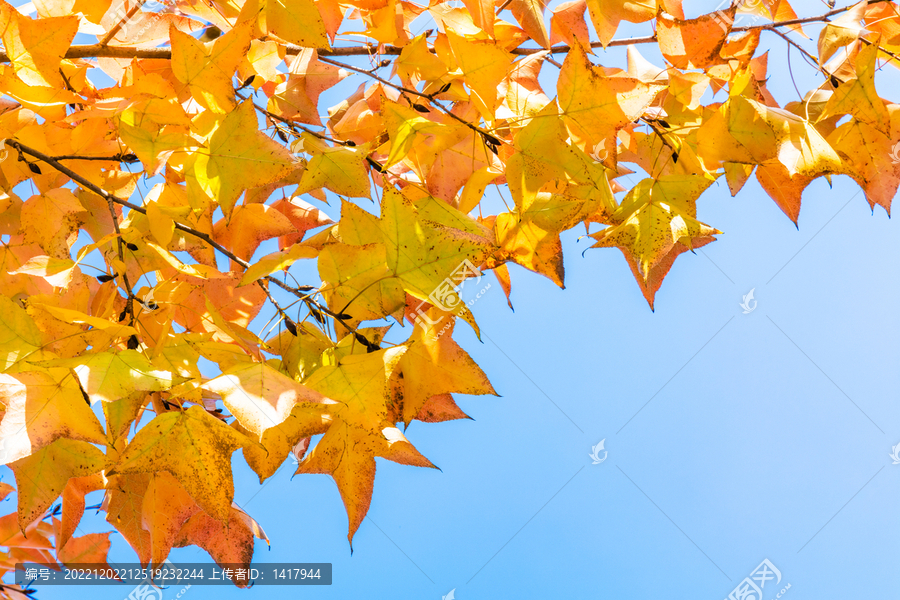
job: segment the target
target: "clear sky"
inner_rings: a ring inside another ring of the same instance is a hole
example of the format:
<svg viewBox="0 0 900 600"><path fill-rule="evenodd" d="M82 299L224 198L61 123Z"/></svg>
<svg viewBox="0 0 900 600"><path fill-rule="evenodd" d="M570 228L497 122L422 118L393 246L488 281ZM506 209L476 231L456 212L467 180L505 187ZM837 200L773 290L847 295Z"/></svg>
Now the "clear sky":
<svg viewBox="0 0 900 600"><path fill-rule="evenodd" d="M900 589L900 469L888 455L900 441L899 228L879 207L873 216L858 187L847 177L834 177L832 189L820 178L805 191L798 231L752 178L737 198L731 198L723 179L698 201L698 218L725 232L717 242L677 260L650 311L618 250L582 250L589 245L578 228L563 235L567 289L512 265L514 314L491 274L481 281L494 283L472 308L483 332L483 343L461 322L454 336L487 373L501 398L457 396L459 405L476 420L411 425L406 436L443 471L400 466L380 459L371 509L355 538L352 557L346 539L347 519L335 485L328 476L292 476L290 461L262 486L237 453L234 460L236 501L262 524L273 544L256 541L256 562L332 562L334 583L327 587L193 587L181 596L190 600L238 598L407 598L439 600L453 589L458 600L506 598L724 598L766 558L781 572L781 581L766 583L766 600L790 583L786 598L890 598ZM785 45L778 37L763 35L763 46L770 45L770 89L781 104L798 98L785 74ZM110 586L78 589L100 600L126 598L129 588ZM815 77L794 52L793 67L801 92L818 84ZM119 534L113 534L112 562L134 562L137 558ZM205 552L190 547L172 552L174 562L209 561ZM81 525L83 531L108 531L109 526L91 511ZM73 589L43 587L39 599L72 598ZM827 10L821 2L794 2L798 13L809 15ZM595 57L607 66L624 66L622 49ZM605 439L606 461L592 465L591 448ZM747 315L738 304L752 288L758 305ZM896 72L885 73L882 95L898 89ZM545 65L545 86L553 97L555 68ZM657 65L663 61L649 45L640 50ZM646 33L646 28L625 28L620 35ZM694 15L715 5L687 8Z"/></svg>

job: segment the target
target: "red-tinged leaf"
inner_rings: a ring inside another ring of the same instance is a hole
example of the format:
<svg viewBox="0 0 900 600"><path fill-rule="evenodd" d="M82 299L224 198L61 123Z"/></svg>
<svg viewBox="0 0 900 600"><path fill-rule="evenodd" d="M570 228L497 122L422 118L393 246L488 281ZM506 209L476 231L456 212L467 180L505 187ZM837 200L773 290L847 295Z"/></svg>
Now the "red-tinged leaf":
<svg viewBox="0 0 900 600"><path fill-rule="evenodd" d="M52 531L47 531L41 526L46 524L39 520L35 520L27 525L23 533L18 524L18 516L15 512L0 517L0 546L12 548L53 549L54 545L47 535L52 535Z"/></svg>
<svg viewBox="0 0 900 600"><path fill-rule="evenodd" d="M300 241L308 230L334 223L325 213L314 206L302 200L295 198L293 199L282 199L272 205L273 209L279 211L287 217L294 229L292 233L278 238L279 248L283 249Z"/></svg>
<svg viewBox="0 0 900 600"><path fill-rule="evenodd" d="M9 494L15 492L15 488L11 485L6 483L0 482L0 501L4 500Z"/></svg>
<svg viewBox="0 0 900 600"><path fill-rule="evenodd" d="M81 564L90 564L96 566L88 567L90 571L99 574L110 573L111 569L107 562L107 558L111 543L109 539L110 532L105 533L92 533L69 539L65 546L59 550L57 556L60 562L66 565Z"/></svg>
<svg viewBox="0 0 900 600"><path fill-rule="evenodd" d="M190 545L196 545L206 550L218 564L231 566L238 565L245 569L249 568L253 556L254 538L258 536L267 539L258 524L240 509L232 507L226 525L202 512L197 513L184 524L179 533L175 543L175 548ZM245 575L244 579L236 577L231 580L239 587L247 587L251 582Z"/></svg>
<svg viewBox="0 0 900 600"><path fill-rule="evenodd" d="M472 419L456 405L451 393L435 395L428 399L419 411L415 418L417 420L429 423L445 422L446 421L460 419Z"/></svg>
<svg viewBox="0 0 900 600"><path fill-rule="evenodd" d="M200 511L200 508L174 476L164 470L153 475L143 497L141 523L143 528L149 533L151 549L151 565L162 565L176 541L185 522Z"/></svg>
<svg viewBox="0 0 900 600"><path fill-rule="evenodd" d="M692 249L681 243L676 243L644 276L641 272L639 262L627 249L620 248L633 274L641 289L643 295L652 310L654 311L655 295L678 256ZM713 236L692 239L693 250L717 240Z"/></svg>
<svg viewBox="0 0 900 600"><path fill-rule="evenodd" d="M758 165L756 172L756 177L761 186L775 202L778 206L791 220L797 227L801 203L802 191L813 181L814 177L797 174L791 175L781 163L775 162Z"/></svg>
<svg viewBox="0 0 900 600"><path fill-rule="evenodd" d="M585 19L585 13L587 5L585 0L574 0L557 5L552 9L551 26L551 34L550 39L551 43L563 42L571 46L578 42L586 48L590 45L589 31Z"/></svg>
<svg viewBox="0 0 900 600"><path fill-rule="evenodd" d="M720 52L733 25L738 4L734 4L725 9L689 20L683 20L660 14L657 25L657 33L660 50L665 58L679 69L704 68L721 62Z"/></svg>
<svg viewBox="0 0 900 600"><path fill-rule="evenodd" d="M62 493L62 513L59 536L57 540L57 550L65 546L76 530L85 510L85 497L88 493L105 488L105 484L102 474L96 473L89 476L70 478Z"/></svg>
<svg viewBox="0 0 900 600"><path fill-rule="evenodd" d="M289 219L280 211L271 206L260 204L249 205L236 207L229 222L222 218L215 224L213 233L215 240L244 260L249 260L263 241L292 233L295 229Z"/></svg>

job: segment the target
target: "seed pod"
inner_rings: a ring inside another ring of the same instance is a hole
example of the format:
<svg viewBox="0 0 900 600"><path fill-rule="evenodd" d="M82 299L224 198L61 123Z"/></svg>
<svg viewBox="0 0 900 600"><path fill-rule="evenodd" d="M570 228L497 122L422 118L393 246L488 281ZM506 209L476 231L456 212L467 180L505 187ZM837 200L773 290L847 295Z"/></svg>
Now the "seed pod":
<svg viewBox="0 0 900 600"><path fill-rule="evenodd" d="M489 134L482 132L482 136L486 144L495 146L499 146L501 144L500 140L493 136Z"/></svg>
<svg viewBox="0 0 900 600"><path fill-rule="evenodd" d="M32 163L27 163L29 168L33 173L38 174L42 174L41 169L36 164Z"/></svg>
<svg viewBox="0 0 900 600"><path fill-rule="evenodd" d="M290 333L296 337L297 335L297 329L295 324L289 319L285 319L284 322L286 328Z"/></svg>
<svg viewBox="0 0 900 600"><path fill-rule="evenodd" d="M129 250L133 251L137 251L138 250L138 246L136 244L130 243L126 243L126 246Z"/></svg>
<svg viewBox="0 0 900 600"><path fill-rule="evenodd" d="M133 335L129 337L127 344L127 348L130 349L137 349L139 346L139 341L136 335Z"/></svg>
<svg viewBox="0 0 900 600"><path fill-rule="evenodd" d="M101 283L105 283L109 281L112 281L115 277L115 275L111 275L105 274L106 275L97 276L97 280Z"/></svg>

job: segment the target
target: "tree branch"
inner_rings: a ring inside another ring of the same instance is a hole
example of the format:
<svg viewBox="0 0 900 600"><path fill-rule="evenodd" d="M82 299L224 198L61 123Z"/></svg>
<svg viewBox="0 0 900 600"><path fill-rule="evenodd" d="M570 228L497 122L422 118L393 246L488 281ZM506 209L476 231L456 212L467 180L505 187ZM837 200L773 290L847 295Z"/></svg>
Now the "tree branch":
<svg viewBox="0 0 900 600"><path fill-rule="evenodd" d="M86 189L107 200L111 208L114 202L146 216L147 211L144 207L136 205L111 194L67 167L54 158L13 139L8 139L4 142L20 151L46 163L65 175ZM294 287L280 281L269 274L257 281L265 291L267 296L272 299L268 290L260 281L265 280L274 284L304 301L308 306L328 315L341 322L344 327L355 334L360 342L366 339L348 322L349 318L342 314L337 313L318 303L306 293L315 290L315 286L302 286ZM251 265L213 240L209 235L177 222L174 222L176 229L200 239L245 269L248 269ZM277 310L293 325L295 324L273 300ZM124 279L130 298L134 298L127 280ZM113 212L115 230L119 232L118 223ZM378 346L366 340L367 347L376 348ZM120 260L124 260L120 246ZM120 236L119 243L123 243ZM127 276L123 273L123 278Z"/></svg>
<svg viewBox="0 0 900 600"><path fill-rule="evenodd" d="M65 175L86 189L109 201L146 215L148 211L143 207L119 198L101 188L59 162L53 158L14 139L7 139L6 143L23 152L46 163ZM184 225L176 221L174 225L175 229L199 238L243 268L248 269L251 265L222 246L205 233ZM313 290L315 286L307 286L293 287L283 283L276 278L268 275L262 278L274 283L278 286L299 297L305 293Z"/></svg>
<svg viewBox="0 0 900 600"><path fill-rule="evenodd" d="M64 58L94 58L98 57L121 58L171 59L171 48L138 48L122 46L110 46L103 44L70 46ZM370 44L316 49L320 57L391 55L398 55L404 50L402 46ZM772 29L810 23L827 21L830 17L848 11L853 5L832 10L817 16L781 21L759 25L736 27L730 31L737 33L758 29ZM654 43L658 41L655 35L648 36L614 39L608 43L606 47L625 46L635 44ZM514 48L508 52L515 55L524 56L546 51L544 48ZM549 49L550 54L564 54L572 49L567 45L556 45ZM304 48L288 44L285 52L290 55L299 54ZM4 52L0 52L0 62L10 62L8 55ZM876 4L892 0L869 0L867 4ZM603 47L600 42L594 42L589 45L593 48Z"/></svg>

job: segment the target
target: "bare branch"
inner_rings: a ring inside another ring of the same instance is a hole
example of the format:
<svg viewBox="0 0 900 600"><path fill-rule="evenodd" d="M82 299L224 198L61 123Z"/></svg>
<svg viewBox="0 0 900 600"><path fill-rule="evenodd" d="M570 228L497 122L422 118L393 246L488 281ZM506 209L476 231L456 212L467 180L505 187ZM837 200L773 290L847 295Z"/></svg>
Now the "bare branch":
<svg viewBox="0 0 900 600"><path fill-rule="evenodd" d="M139 48L120 46L110 46L99 42L99 44L70 46L64 58L92 58L101 57L122 58L171 59L171 48ZM390 45L362 44L351 46L316 49L320 57L391 55L399 55L404 47ZM731 31L735 33L744 32L760 29L766 30L818 22L827 22L829 18L847 11L853 6L852 5L832 10L820 15L751 26L735 27ZM614 39L608 43L607 47L625 46L636 44L657 43L656 35L648 36ZM543 48L513 48L509 53L522 56L548 51ZM572 49L567 45L557 45L548 49L551 54L566 54ZM288 44L285 49L288 55L298 55L304 48ZM0 62L10 62L6 52L0 52ZM892 0L869 0L868 4L876 4ZM597 48L604 46L599 42L593 42L590 47Z"/></svg>

